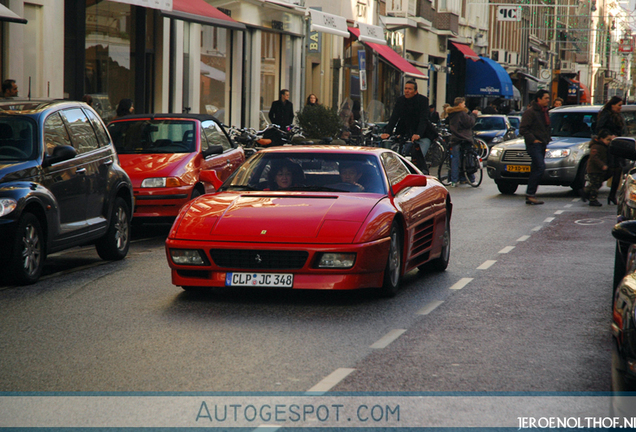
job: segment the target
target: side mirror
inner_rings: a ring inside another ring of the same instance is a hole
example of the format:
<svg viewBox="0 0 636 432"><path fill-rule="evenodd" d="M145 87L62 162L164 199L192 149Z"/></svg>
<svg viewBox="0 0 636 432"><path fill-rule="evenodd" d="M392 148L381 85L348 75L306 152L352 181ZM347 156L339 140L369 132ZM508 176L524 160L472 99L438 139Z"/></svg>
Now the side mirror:
<svg viewBox="0 0 636 432"><path fill-rule="evenodd" d="M201 171L199 176L200 180L209 183L213 186L215 190L217 190L222 186L223 182L223 181L219 179L215 170L204 170L202 171Z"/></svg>
<svg viewBox="0 0 636 432"><path fill-rule="evenodd" d="M411 187L423 187L427 185L427 178L425 175L409 174L403 180L396 184L391 187L395 196L400 192L406 188Z"/></svg>
<svg viewBox="0 0 636 432"><path fill-rule="evenodd" d="M617 224L613 227L612 232L613 237L620 241L625 243L636 244L636 220L632 220L628 221L625 221Z"/></svg>
<svg viewBox="0 0 636 432"><path fill-rule="evenodd" d="M623 158L632 160L636 160L636 141L634 138L622 137L617 138L613 139L609 146L609 151L612 155Z"/></svg>
<svg viewBox="0 0 636 432"><path fill-rule="evenodd" d="M222 154L224 149L223 150L223 146L219 145L212 145L206 150L202 152L203 157L207 157L214 154Z"/></svg>
<svg viewBox="0 0 636 432"><path fill-rule="evenodd" d="M46 156L43 162L43 166L47 167L53 164L61 162L67 160L73 159L77 154L76 150L71 146L56 146L53 150L52 156Z"/></svg>

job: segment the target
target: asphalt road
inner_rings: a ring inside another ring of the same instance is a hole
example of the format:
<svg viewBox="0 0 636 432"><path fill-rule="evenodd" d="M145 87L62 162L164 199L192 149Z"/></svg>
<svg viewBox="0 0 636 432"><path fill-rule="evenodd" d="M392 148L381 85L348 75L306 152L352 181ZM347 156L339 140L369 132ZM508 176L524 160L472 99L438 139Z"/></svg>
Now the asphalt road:
<svg viewBox="0 0 636 432"><path fill-rule="evenodd" d="M588 208L567 188L541 186L538 196L547 202L542 206L526 206L522 195L502 196L488 177L477 190L464 185L451 191L453 203L451 264L445 273L412 272L405 277L403 290L393 299L384 299L367 292L300 292L280 290L240 290L224 295L186 293L171 283L162 242L169 228L158 226L137 231L129 256L123 262L103 263L91 248L75 249L50 257L45 277L34 286L0 287L0 391L339 391L610 391L610 299L614 246L610 231L615 219L615 207Z"/></svg>

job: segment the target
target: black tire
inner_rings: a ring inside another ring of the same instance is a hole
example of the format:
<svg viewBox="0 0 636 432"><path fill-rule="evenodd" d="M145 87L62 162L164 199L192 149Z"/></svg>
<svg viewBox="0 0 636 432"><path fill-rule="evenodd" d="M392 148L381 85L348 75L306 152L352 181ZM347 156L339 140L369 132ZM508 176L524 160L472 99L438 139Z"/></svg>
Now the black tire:
<svg viewBox="0 0 636 432"><path fill-rule="evenodd" d="M7 275L18 285L28 285L37 282L42 272L45 256L45 241L41 225L37 217L31 213L24 213L20 219L17 230L7 271Z"/></svg>
<svg viewBox="0 0 636 432"><path fill-rule="evenodd" d="M383 285L381 289L381 294L385 297L392 297L396 295L399 289L402 276L402 236L401 231L397 223L393 222L390 232L390 244L389 253L385 269Z"/></svg>
<svg viewBox="0 0 636 432"><path fill-rule="evenodd" d="M506 195L513 195L516 191L518 187L518 184L514 182L507 181L501 180L496 180L495 182L499 191L503 194Z"/></svg>
<svg viewBox="0 0 636 432"><path fill-rule="evenodd" d="M574 181L569 185L573 190L578 192L578 190L584 188L585 184L585 180L587 163L587 159L584 159L580 164Z"/></svg>
<svg viewBox="0 0 636 432"><path fill-rule="evenodd" d="M443 161L440 165L438 169L438 175L437 177L441 183L445 186L449 186L451 184L450 177L450 153L447 153Z"/></svg>
<svg viewBox="0 0 636 432"><path fill-rule="evenodd" d="M124 259L128 252L130 244L130 211L126 203L120 196L115 199L112 211L108 230L106 234L96 242L96 249L98 254L102 259L112 261Z"/></svg>
<svg viewBox="0 0 636 432"><path fill-rule="evenodd" d="M445 226L443 237L443 243L442 252L439 258L430 261L431 267L436 271L442 272L446 270L448 266L450 259L451 237L450 219L447 211Z"/></svg>
<svg viewBox="0 0 636 432"><path fill-rule="evenodd" d="M430 168L437 167L443 162L445 155L446 151L442 144L438 140L434 140L431 144L427 153L425 157L426 162Z"/></svg>
<svg viewBox="0 0 636 432"><path fill-rule="evenodd" d="M481 183L483 179L483 168L481 168L481 162L478 157L479 156L470 151L468 151L464 157L473 159L472 165L475 166L475 165L479 167L475 173L470 174L464 169L463 173L466 180L472 187L478 187ZM474 176L474 180L470 181L470 175Z"/></svg>

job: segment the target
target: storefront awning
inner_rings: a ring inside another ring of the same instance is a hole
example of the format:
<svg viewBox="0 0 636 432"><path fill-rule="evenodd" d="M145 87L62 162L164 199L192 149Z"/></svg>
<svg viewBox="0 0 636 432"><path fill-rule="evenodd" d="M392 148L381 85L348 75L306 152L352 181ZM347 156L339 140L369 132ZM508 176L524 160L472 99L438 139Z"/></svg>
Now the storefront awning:
<svg viewBox="0 0 636 432"><path fill-rule="evenodd" d="M473 97L486 97L490 96L499 97L510 99L514 97L512 81L503 67L493 60L485 57L481 57L481 61L473 62L467 62L466 69L466 86L465 88L466 96Z"/></svg>
<svg viewBox="0 0 636 432"><path fill-rule="evenodd" d="M236 21L213 6L210 5L203 0L173 0L173 6L172 11L162 11L163 16L206 25L221 27L240 30L245 30L245 25Z"/></svg>
<svg viewBox="0 0 636 432"><path fill-rule="evenodd" d="M480 57L467 45L459 43L453 42L450 43L457 48L464 56L464 57L472 60L475 62L479 61Z"/></svg>
<svg viewBox="0 0 636 432"><path fill-rule="evenodd" d="M420 79L429 79L426 75L420 71L399 55L391 48L389 46L376 44L371 42L365 42L365 44L375 51L388 62L396 68L409 76ZM349 27L349 31L357 38L359 38L360 33L359 29L355 28Z"/></svg>
<svg viewBox="0 0 636 432"><path fill-rule="evenodd" d="M368 42L375 43L379 45L387 45L384 35L384 31L381 27L368 24L360 22L356 22L359 32L358 39L362 42Z"/></svg>
<svg viewBox="0 0 636 432"><path fill-rule="evenodd" d="M26 24L27 20L23 18L22 18L14 12L12 11L8 8L1 4L0 5L0 21L12 22L17 23Z"/></svg>
<svg viewBox="0 0 636 432"><path fill-rule="evenodd" d="M332 34L346 38L349 38L349 33L347 27L347 22L345 18L340 16L335 15L312 9L308 9L308 12L311 16L311 24L310 31L315 31Z"/></svg>

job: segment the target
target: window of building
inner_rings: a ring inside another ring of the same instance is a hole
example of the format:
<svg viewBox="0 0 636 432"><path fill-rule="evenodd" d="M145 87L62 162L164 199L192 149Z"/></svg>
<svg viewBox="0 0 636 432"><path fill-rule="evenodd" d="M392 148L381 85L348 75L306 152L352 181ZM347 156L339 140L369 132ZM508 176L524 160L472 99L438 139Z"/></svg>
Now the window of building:
<svg viewBox="0 0 636 432"><path fill-rule="evenodd" d="M223 122L225 121L225 111L228 105L227 100L228 95L227 88L229 84L227 77L229 56L228 58L228 37L230 33L227 29L209 26L202 26L201 37L200 82L200 108L199 112L213 115Z"/></svg>

